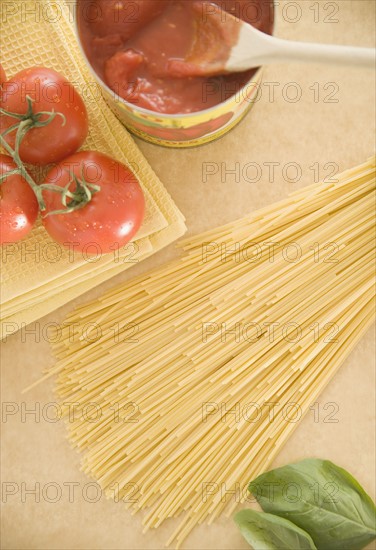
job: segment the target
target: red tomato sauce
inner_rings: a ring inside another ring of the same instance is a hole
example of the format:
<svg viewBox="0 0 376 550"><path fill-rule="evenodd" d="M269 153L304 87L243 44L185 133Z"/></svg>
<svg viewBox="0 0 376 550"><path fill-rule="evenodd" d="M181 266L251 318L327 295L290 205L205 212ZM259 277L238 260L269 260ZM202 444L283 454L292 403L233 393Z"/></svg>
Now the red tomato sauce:
<svg viewBox="0 0 376 550"><path fill-rule="evenodd" d="M172 58L184 59L191 47L195 30L195 21L191 3L198 0L78 0L77 14L79 34L83 48L94 70L109 87L122 98L140 107L153 111L166 114L185 114L210 108L226 100L242 89L254 74L254 70L234 74L211 77L177 77L168 73L167 66L168 60ZM212 0L221 8L249 23L266 33L271 34L273 27L274 13L272 0Z"/></svg>

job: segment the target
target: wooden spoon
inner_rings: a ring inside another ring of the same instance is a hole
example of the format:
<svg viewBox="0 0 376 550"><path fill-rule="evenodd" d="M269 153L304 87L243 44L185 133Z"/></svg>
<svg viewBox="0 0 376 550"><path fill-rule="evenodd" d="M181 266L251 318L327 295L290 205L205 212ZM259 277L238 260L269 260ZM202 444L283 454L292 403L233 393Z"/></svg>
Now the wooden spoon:
<svg viewBox="0 0 376 550"><path fill-rule="evenodd" d="M234 72L240 72L263 65L285 62L329 63L340 65L375 68L376 62L375 49L358 47L308 43L285 40L268 35L226 12L216 5L210 3L210 9L203 9L204 2L196 2L191 5L195 15L195 32L193 42L189 52L185 59L169 59L167 70L172 76L209 76Z"/></svg>

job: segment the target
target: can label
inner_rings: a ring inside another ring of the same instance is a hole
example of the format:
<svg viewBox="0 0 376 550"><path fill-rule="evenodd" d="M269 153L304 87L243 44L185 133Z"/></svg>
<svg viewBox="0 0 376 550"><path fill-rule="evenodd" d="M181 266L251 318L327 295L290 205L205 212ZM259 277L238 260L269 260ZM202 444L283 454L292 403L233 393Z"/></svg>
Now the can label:
<svg viewBox="0 0 376 550"><path fill-rule="evenodd" d="M256 99L261 79L261 68L242 90L225 102L209 110L182 116L166 116L162 114L142 111L135 106L118 98L104 89L103 93L110 107L125 126L135 135L146 141L167 147L178 148L196 147L215 140L223 136L238 124L251 108Z"/></svg>

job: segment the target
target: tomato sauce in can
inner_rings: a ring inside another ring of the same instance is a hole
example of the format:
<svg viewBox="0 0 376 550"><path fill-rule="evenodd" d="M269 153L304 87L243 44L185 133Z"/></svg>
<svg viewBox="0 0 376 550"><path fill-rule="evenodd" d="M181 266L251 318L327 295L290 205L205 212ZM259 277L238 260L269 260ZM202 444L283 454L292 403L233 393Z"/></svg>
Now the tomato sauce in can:
<svg viewBox="0 0 376 550"><path fill-rule="evenodd" d="M256 96L261 75L259 69L237 73L209 77L205 76L177 76L168 73L168 60L175 58L184 59L194 39L197 8L201 9L203 19L215 3L227 12L249 23L268 34L272 34L274 19L274 6L272 0L217 0L210 2L203 0L77 0L76 13L78 35L85 55L101 85L104 95L110 106L132 133L148 141L171 147L187 147L200 145L218 138L238 123L250 108Z"/></svg>

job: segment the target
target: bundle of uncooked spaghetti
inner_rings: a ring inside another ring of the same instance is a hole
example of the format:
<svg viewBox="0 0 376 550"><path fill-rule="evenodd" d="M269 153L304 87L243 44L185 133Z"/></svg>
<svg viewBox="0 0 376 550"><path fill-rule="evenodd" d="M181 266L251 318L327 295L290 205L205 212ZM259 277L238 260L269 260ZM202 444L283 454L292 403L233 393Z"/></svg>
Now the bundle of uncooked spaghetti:
<svg viewBox="0 0 376 550"><path fill-rule="evenodd" d="M93 303L80 307L69 317L55 348L57 356L58 392L62 402L76 403L76 409L68 424L71 442L83 452L83 469L104 487L109 495L126 500L134 510L149 508L144 526L157 527L164 519L185 514L171 539L179 545L197 523L214 520L224 509L229 514L246 495L245 488L250 480L266 469L288 436L374 319L375 159L340 175L335 183L317 184L302 189L287 199L230 224L198 236L183 245L184 257L115 289Z"/></svg>

